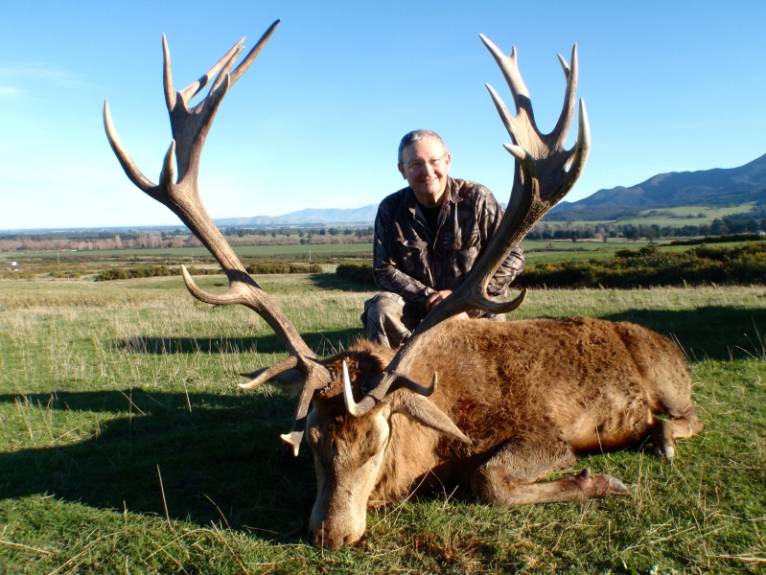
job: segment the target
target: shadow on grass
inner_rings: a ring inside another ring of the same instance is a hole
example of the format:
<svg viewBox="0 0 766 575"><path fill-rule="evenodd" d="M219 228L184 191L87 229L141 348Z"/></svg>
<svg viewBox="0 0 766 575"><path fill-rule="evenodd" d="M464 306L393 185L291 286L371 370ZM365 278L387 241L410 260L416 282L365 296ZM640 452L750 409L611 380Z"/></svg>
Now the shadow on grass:
<svg viewBox="0 0 766 575"><path fill-rule="evenodd" d="M656 310L634 309L602 317L614 321L631 321L677 339L681 344L691 361L701 361L707 359L729 360L739 358L766 358L766 309L741 308L722 306L709 306L693 310ZM153 337L140 336L116 341L114 345L118 350L130 353L161 354L220 353L256 352L261 353L283 353L286 349L277 336L271 334L266 336L233 338ZM363 337L363 331L361 327L329 331L303 333L304 340L320 356L329 356L350 345L356 339Z"/></svg>
<svg viewBox="0 0 766 575"><path fill-rule="evenodd" d="M631 310L603 317L615 321L630 321L644 326L674 338L681 344L690 361L702 361L706 359L726 360L756 358L766 359L766 309L741 308L721 306L708 306L692 310Z"/></svg>
<svg viewBox="0 0 766 575"><path fill-rule="evenodd" d="M320 274L312 274L310 277L311 282L317 287L323 289L329 289L353 292L373 292L377 290L375 286L366 284L359 282L353 282L339 277L334 273L324 273Z"/></svg>
<svg viewBox="0 0 766 575"><path fill-rule="evenodd" d="M16 498L36 494L43 494L96 507L164 516L163 491L170 517L206 525L213 521L256 533L263 538L278 541L294 540L304 532L314 493L313 472L307 448L298 459L285 455L278 436L291 428L292 401L279 397L190 394L176 393L148 393L137 390L102 392L56 392L21 396L0 394L0 402L29 402L45 409L121 413L122 417L101 422L97 433L91 438L70 446L22 450L0 454L0 498Z"/></svg>
<svg viewBox="0 0 766 575"><path fill-rule="evenodd" d="M281 353L286 351L283 343L275 334L265 336L232 338L227 337L213 338L173 337L151 337L139 336L115 341L114 345L118 350L131 353L162 354L184 354L201 352L208 353L237 353L242 352ZM359 328L307 333L302 334L303 339L320 356L332 355L342 348L348 347L353 341L364 334L360 323Z"/></svg>

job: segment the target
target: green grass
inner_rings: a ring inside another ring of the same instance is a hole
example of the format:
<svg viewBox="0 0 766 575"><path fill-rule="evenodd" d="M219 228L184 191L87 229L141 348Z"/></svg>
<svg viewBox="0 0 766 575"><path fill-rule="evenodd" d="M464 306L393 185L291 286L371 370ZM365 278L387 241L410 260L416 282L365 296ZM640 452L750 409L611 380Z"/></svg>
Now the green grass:
<svg viewBox="0 0 766 575"><path fill-rule="evenodd" d="M686 225L709 225L716 219L720 219L728 216L750 212L756 204L750 203L746 203L733 206L716 207L702 206L683 206L651 209L642 211L636 216L619 218L612 220L575 220L567 222L567 226L575 227L580 226L592 226L608 224L627 225L654 225L676 227L682 227ZM562 222L548 222L554 226Z"/></svg>
<svg viewBox="0 0 766 575"><path fill-rule="evenodd" d="M686 206L642 211L641 216L634 218L624 218L617 221L621 224L640 224L679 227L685 225L697 225L710 224L716 219L720 219L728 216L750 212L755 204L748 203L735 206L720 207Z"/></svg>
<svg viewBox="0 0 766 575"><path fill-rule="evenodd" d="M187 266L217 268L217 264L202 247L194 248L107 250L74 252L38 251L20 252L12 254L0 254L0 279L65 278L91 279L97 275L117 267L127 268L157 265L176 266L183 264ZM324 266L326 271L332 271L339 262L349 261L370 262L372 254L372 244L319 244L310 245L237 246L236 251L247 265L267 262L300 263L314 262ZM601 260L613 258L616 251L625 249L636 250L648 245L647 241L610 240L606 242L589 240L524 240L523 245L528 265L537 265L590 260ZM10 261L11 256L22 264L21 272L10 272L2 262L3 257ZM694 246L660 244L660 249L668 251L685 251ZM729 242L715 245L731 247L744 242Z"/></svg>
<svg viewBox="0 0 766 575"><path fill-rule="evenodd" d="M95 256L105 258L116 257L121 259L132 258L146 258L159 259L177 258L181 259L192 258L212 259L209 253L203 246L197 247L159 248L112 249L94 250L66 250L62 251L50 250L16 252L16 256L23 259L30 258L63 259L75 260L91 258ZM319 255L330 254L337 256L371 253L372 248L370 243L331 244L312 244L302 245L298 244L278 245L244 245L233 248L241 258L258 257L292 256L302 260L308 259L310 255Z"/></svg>
<svg viewBox="0 0 766 575"><path fill-rule="evenodd" d="M600 241L582 240L574 242L570 240L525 240L522 245L524 250L526 263L535 265L596 259L608 259L613 257L616 251L624 249L632 249L637 250L647 245L648 241L619 241L611 240L607 242Z"/></svg>
<svg viewBox="0 0 766 575"><path fill-rule="evenodd" d="M236 391L239 374L283 358L282 347L262 320L244 308L206 306L193 301L177 277L97 283L85 281L0 280L0 574L238 573L759 573L766 569L766 294L764 287L614 290L531 290L516 317L587 315L638 322L678 338L690 358L697 405L707 428L701 436L680 443L672 465L641 452L627 451L584 458L579 466L620 476L631 488L633 497L508 509L488 507L462 493L438 492L370 513L368 534L359 545L334 552L308 546L304 531L313 496L313 471L307 447L298 459L285 458L277 436L290 428L293 401L268 386L254 394ZM359 334L358 316L368 292L356 291L330 274L258 277L317 351L327 355ZM199 282L209 290L224 285L222 276L205 276Z"/></svg>

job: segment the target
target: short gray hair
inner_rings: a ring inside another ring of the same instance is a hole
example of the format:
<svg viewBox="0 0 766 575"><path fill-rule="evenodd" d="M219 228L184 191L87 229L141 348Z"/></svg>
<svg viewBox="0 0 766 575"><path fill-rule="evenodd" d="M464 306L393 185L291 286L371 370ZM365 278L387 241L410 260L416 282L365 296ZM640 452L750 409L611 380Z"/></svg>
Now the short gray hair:
<svg viewBox="0 0 766 575"><path fill-rule="evenodd" d="M434 131L426 129L418 129L406 133L401 139L398 150L398 163L402 163L403 150L410 145L427 138L433 138L439 141L443 145L446 151L446 145L440 135Z"/></svg>

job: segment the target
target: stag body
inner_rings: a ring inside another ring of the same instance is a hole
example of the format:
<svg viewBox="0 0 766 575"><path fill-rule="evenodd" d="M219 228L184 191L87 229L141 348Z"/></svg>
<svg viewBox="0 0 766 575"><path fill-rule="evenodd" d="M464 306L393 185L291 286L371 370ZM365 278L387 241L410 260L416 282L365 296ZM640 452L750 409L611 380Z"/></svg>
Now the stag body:
<svg viewBox="0 0 766 575"><path fill-rule="evenodd" d="M468 485L485 501L502 505L578 500L628 492L619 480L608 476L583 474L548 482L539 479L576 463L576 454L632 446L650 437L658 453L670 459L674 454L674 438L691 436L701 430L691 399L691 384L683 357L673 342L638 325L583 318L526 321L452 320L436 327L410 378L426 382L435 370L444 375L431 398L419 398L437 408L471 440L471 444L429 427L422 407L406 406L414 394L406 388L392 392L379 406L359 418L347 412L339 381L315 398L307 436L314 455L319 490L309 523L315 543L334 547L359 540L365 529L366 509L400 499L426 479ZM386 366L393 352L364 342L341 357L350 363L355 395L362 395L365 381ZM331 370L339 373L337 357Z"/></svg>

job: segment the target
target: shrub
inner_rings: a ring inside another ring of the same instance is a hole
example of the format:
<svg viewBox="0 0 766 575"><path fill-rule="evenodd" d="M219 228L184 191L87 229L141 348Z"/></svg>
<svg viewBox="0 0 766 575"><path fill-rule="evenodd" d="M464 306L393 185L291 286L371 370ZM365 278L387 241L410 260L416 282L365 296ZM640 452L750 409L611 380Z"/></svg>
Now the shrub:
<svg viewBox="0 0 766 575"><path fill-rule="evenodd" d="M526 270L513 284L519 287L598 287L625 288L673 285L728 284L766 284L766 242L752 242L736 248L718 248L701 245L682 253L665 252L655 246L647 246L635 251L629 250L618 250L612 260L593 260L529 265ZM371 263L363 264L342 264L337 267L336 274L342 279L368 286L375 287Z"/></svg>
<svg viewBox="0 0 766 575"><path fill-rule="evenodd" d="M336 271L337 276L342 279L367 286L376 287L372 265L368 263L357 263L353 264L342 264L337 266Z"/></svg>
<svg viewBox="0 0 766 575"><path fill-rule="evenodd" d="M664 252L653 246L648 246L637 251L623 250L616 252L614 260L595 260L531 266L516 280L515 285L522 287L546 286L551 287L600 287L627 288L663 285L697 285L709 283L722 284L743 284L766 283L766 242L754 242L733 248L716 248L702 245L680 253Z"/></svg>
<svg viewBox="0 0 766 575"><path fill-rule="evenodd" d="M251 274L276 274L299 273L320 273L323 271L321 265L317 264L273 262L261 262L251 264L246 267L247 272Z"/></svg>
<svg viewBox="0 0 766 575"><path fill-rule="evenodd" d="M95 276L95 281L103 281L153 277L172 276L181 275L181 267L170 267L163 265L142 265L128 268L117 267L102 271ZM246 267L247 272L253 274L312 273L322 273L322 268L319 264L285 263L264 262L250 265ZM207 275L213 275L222 273L221 269L209 268L188 268L189 273L194 276Z"/></svg>

